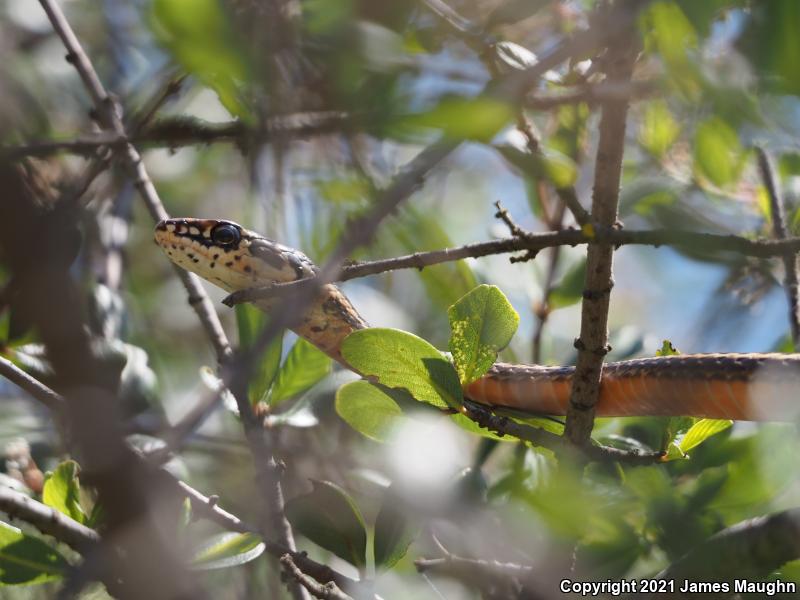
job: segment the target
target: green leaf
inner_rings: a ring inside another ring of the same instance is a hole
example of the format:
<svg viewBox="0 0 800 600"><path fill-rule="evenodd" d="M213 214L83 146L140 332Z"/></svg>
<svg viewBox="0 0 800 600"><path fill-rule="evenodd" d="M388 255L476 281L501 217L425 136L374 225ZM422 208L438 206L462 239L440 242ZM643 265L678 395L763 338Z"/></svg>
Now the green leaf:
<svg viewBox="0 0 800 600"><path fill-rule="evenodd" d="M367 540L366 527L362 516L351 497L340 487L328 481L311 480L314 488L309 494L294 498L286 503L285 512L288 519L296 531L303 535L311 541L357 567L363 567L366 563L366 544Z"/></svg>
<svg viewBox="0 0 800 600"><path fill-rule="evenodd" d="M582 298L585 285L586 260L582 259L565 273L559 284L550 295L548 303L551 310L565 307L579 302Z"/></svg>
<svg viewBox="0 0 800 600"><path fill-rule="evenodd" d="M688 451L702 443L710 437L727 429L732 426L733 422L729 420L701 419L688 430L678 446L683 453L688 453Z"/></svg>
<svg viewBox="0 0 800 600"><path fill-rule="evenodd" d="M82 524L86 523L86 516L80 504L80 486L78 478L79 468L75 461L68 460L59 464L54 471L47 476L42 491L42 502Z"/></svg>
<svg viewBox="0 0 800 600"><path fill-rule="evenodd" d="M365 198L368 198L371 191L369 183L362 177L354 177L320 178L314 182L314 186L322 199L335 204L350 204L363 202Z"/></svg>
<svg viewBox="0 0 800 600"><path fill-rule="evenodd" d="M410 545L419 533L419 526L401 509L402 503L389 487L375 521L374 540L374 555L376 569L388 569L395 565L406 553Z"/></svg>
<svg viewBox="0 0 800 600"><path fill-rule="evenodd" d="M648 103L644 112L643 120L639 132L639 138L641 145L657 158L661 158L673 144L679 135L681 128L674 118L666 103L661 99Z"/></svg>
<svg viewBox="0 0 800 600"><path fill-rule="evenodd" d="M699 125L696 132L694 142L694 169L718 187L722 187L737 180L742 170L745 160L745 154L736 131L724 121L717 117L712 117Z"/></svg>
<svg viewBox="0 0 800 600"><path fill-rule="evenodd" d="M576 182L578 175L578 169L574 160L565 154L555 149L545 146L541 148L541 154L534 157L540 164L544 177L548 180L558 189L569 187Z"/></svg>
<svg viewBox="0 0 800 600"><path fill-rule="evenodd" d="M456 261L424 268L418 273L428 297L434 305L446 308L479 284L467 261ZM453 241L438 220L429 218L428 214L408 207L400 217L391 224L391 232L405 251L409 253L453 246Z"/></svg>
<svg viewBox="0 0 800 600"><path fill-rule="evenodd" d="M776 93L796 95L800 94L800 76L796 64L796 57L800 55L800 38L797 34L796 26L800 19L800 4L795 0L771 0L767 2L755 3L748 12L745 29L739 44L747 57L753 62L754 73L760 78L767 89Z"/></svg>
<svg viewBox="0 0 800 600"><path fill-rule="evenodd" d="M0 521L0 585L32 585L60 579L70 566L63 556L40 539L25 534L19 529Z"/></svg>
<svg viewBox="0 0 800 600"><path fill-rule="evenodd" d="M697 47L697 35L694 28L678 5L671 1L659 1L653 3L643 12L642 19L646 31L645 38L645 48L649 51L656 51L667 63L673 69L684 66L688 59L687 54L688 49Z"/></svg>
<svg viewBox="0 0 800 600"><path fill-rule="evenodd" d="M437 349L426 341L410 333L394 329L370 328L353 332L342 343L342 353L346 361L365 376L374 377L386 387L406 389L416 400L440 407L457 408L461 406L463 395L456 371Z"/></svg>
<svg viewBox="0 0 800 600"><path fill-rule="evenodd" d="M256 367L249 383L248 390L249 399L252 405L264 401L275 379L281 361L284 331L276 335L267 347L260 359L255 362ZM235 308L240 347L246 349L251 347L260 333L267 324L268 319L264 313L250 304L238 304Z"/></svg>
<svg viewBox="0 0 800 600"><path fill-rule="evenodd" d="M337 414L354 429L363 435L376 441L382 442L386 441L388 435L403 417L403 411L391 395L399 390L390 390L386 388L381 388L362 380L349 383L341 387L336 394L335 406Z"/></svg>
<svg viewBox="0 0 800 600"><path fill-rule="evenodd" d="M171 53L180 65L217 93L221 102L231 114L250 122L253 116L243 101L243 85L249 77L249 65L237 41L237 36L232 27L227 14L218 0L153 0L150 21L156 37Z"/></svg>
<svg viewBox="0 0 800 600"><path fill-rule="evenodd" d="M467 139L487 142L513 119L514 111L511 105L498 99L485 97L470 98L458 97L444 98L438 105L426 112L407 116L400 121L401 128L422 129L432 128L441 130L445 136L459 140Z"/></svg>
<svg viewBox="0 0 800 600"><path fill-rule="evenodd" d="M298 338L288 354L275 379L270 395L270 404L274 406L307 390L326 376L331 368L331 359L309 342L302 338Z"/></svg>
<svg viewBox="0 0 800 600"><path fill-rule="evenodd" d="M464 296L448 310L451 332L449 346L461 384L467 385L485 374L497 358L498 352L508 345L519 324L519 316L501 290L497 286L482 285L477 287Z"/></svg>
<svg viewBox="0 0 800 600"><path fill-rule="evenodd" d="M667 356L680 355L681 353L674 346L671 341L667 340L663 340L662 345L660 349L656 351L656 356Z"/></svg>
<svg viewBox="0 0 800 600"><path fill-rule="evenodd" d="M255 559L264 552L265 546L260 537L251 533L243 533L225 532L208 539L201 550L197 551L189 564L191 568L197 570L207 570L227 568L244 564Z"/></svg>

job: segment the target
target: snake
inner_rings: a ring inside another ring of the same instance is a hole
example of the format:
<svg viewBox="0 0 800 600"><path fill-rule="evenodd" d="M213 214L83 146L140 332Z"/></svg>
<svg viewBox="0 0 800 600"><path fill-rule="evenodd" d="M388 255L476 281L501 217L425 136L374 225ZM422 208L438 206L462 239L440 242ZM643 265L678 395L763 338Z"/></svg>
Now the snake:
<svg viewBox="0 0 800 600"><path fill-rule="evenodd" d="M794 421L800 414L800 354L764 353L715 353L711 354L682 354L609 362L603 365L596 415L603 417L659 416L686 416L703 418L760 421ZM302 252L266 238L231 221L218 219L175 218L159 221L154 230L155 242L172 262L230 293L243 290L314 277L319 271L315 264ZM480 378L463 386L465 397L479 404L516 410L533 415L563 416L567 412L575 368L568 366L519 365L497 362ZM368 324L337 285L328 282L320 288L314 301L292 330L345 367L352 369L340 352L344 339L355 331L367 328ZM281 299L270 297L252 301L261 311L270 312Z"/></svg>

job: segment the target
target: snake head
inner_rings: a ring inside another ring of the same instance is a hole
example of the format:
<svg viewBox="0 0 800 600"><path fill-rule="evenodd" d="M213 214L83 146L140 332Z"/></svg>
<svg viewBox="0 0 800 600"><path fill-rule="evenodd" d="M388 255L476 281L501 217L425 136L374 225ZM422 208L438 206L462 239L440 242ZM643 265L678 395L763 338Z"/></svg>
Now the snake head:
<svg viewBox="0 0 800 600"><path fill-rule="evenodd" d="M229 292L276 283L289 282L316 274L317 268L303 253L265 238L231 221L211 219L177 218L160 221L156 226L154 234L155 241L173 263L204 278Z"/></svg>

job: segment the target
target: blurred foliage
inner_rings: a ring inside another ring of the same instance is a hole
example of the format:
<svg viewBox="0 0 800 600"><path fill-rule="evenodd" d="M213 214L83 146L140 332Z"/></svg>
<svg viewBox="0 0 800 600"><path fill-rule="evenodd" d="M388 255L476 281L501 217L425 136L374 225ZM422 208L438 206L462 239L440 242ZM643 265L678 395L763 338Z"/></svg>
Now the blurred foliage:
<svg viewBox="0 0 800 600"><path fill-rule="evenodd" d="M753 424L686 418L601 419L594 440L626 450L667 452L667 462L647 467L593 464L582 475L544 450L490 434L459 413L464 385L485 373L502 348L529 360L535 310L549 290L541 355L548 364L571 363L586 266L582 251L564 248L549 279L545 259L510 266L505 256L450 263L350 282L345 287L365 316L383 326L356 333L344 344L343 356L369 380L355 381L311 345L287 332L266 349L249 384L248 395L280 447L288 511L303 550L323 562L373 578L383 597L427 597L432 593L413 568L413 558L441 555L440 545L469 557L531 564L539 573L579 573L582 579L651 577L716 532L745 519L799 505L798 435L793 424ZM546 229L558 206L558 191L572 190L589 207L597 136L597 101L524 111L536 143L516 129L517 107L478 95L494 75L529 67L565 34L593 24L595 2L492 0L448 3L476 26L463 38L418 1L299 0L288 23L248 0L155 0L136 3L74 1L64 5L81 41L132 123L178 72L192 76L154 118L191 118L193 123L240 121L249 133L233 145L212 143L177 149L169 139L145 153L146 164L171 214L230 218L300 248L321 263L337 245L346 222L372 208L375 196L419 149L440 135L465 142L382 227L375 241L355 258L377 258L450 247L495 236L492 202L499 197L526 230ZM772 216L751 150L756 143L774 154L792 233L800 233L800 71L799 4L795 0L660 0L649 3L636 21L643 48L635 76L649 85L649 93L632 92L619 216L627 229L661 228L772 237ZM167 262L151 242L151 222L139 202L129 206L116 168L94 182L83 220L84 239L72 272L84 290L87 321L97 355L118 384L126 426L151 434L185 414L219 384L214 357ZM780 263L685 247L673 251L626 247L617 253L610 329L616 358L676 353L666 336L685 352L790 350ZM34 2L11 0L0 7L0 46L6 59L0 72L0 142L13 144L32 139L71 139L90 132L85 94ZM20 399L20 391L3 383L0 434L7 451L4 481L80 522L96 527L104 514L67 451L58 423ZM234 409L212 415L172 459L169 467L247 521L256 522L262 505ZM185 510L170 521L200 580L219 598L240 598L257 588L277 595L274 559L258 559L264 546L253 536L221 532ZM0 582L4 599L48 598L77 555L27 526L17 527L0 523ZM41 343L19 311L3 309L0 318L2 354L47 384L54 376ZM551 70L532 94L548 97L601 84L602 56L589 55ZM241 349L249 348L269 318L251 306L220 313ZM341 112L348 124L339 131L297 135L274 119ZM24 470L8 449L20 436L29 441L31 460L48 474L41 495L27 487ZM38 165L71 185L85 163L53 158ZM501 410L507 418L561 434L562 421ZM796 560L770 574L800 583ZM452 587L447 598L473 597L473 591ZM144 450L158 441L144 434L134 442ZM11 282L6 264L0 264L2 289ZM112 276L116 244L122 278ZM483 35L495 45L476 53Z"/></svg>

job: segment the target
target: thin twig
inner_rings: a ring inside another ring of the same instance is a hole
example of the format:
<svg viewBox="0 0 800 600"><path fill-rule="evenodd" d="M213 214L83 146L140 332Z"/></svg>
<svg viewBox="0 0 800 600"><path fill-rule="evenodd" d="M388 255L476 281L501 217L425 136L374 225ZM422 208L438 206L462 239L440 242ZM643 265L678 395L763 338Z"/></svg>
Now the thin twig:
<svg viewBox="0 0 800 600"><path fill-rule="evenodd" d="M343 592L334 582L330 581L322 584L303 572L295 563L291 554L285 554L280 558L280 562L287 574L298 582L315 597L324 600L353 600L352 597Z"/></svg>
<svg viewBox="0 0 800 600"><path fill-rule="evenodd" d="M656 82L648 81L631 81L626 84L622 83L602 82L595 84L587 84L576 89L565 92L529 94L525 99L525 107L537 110L547 110L567 105L585 103L591 106L611 100L626 100L630 101L655 94L658 89Z"/></svg>
<svg viewBox="0 0 800 600"><path fill-rule="evenodd" d="M85 553L90 547L99 542L100 538L96 531L72 519L59 511L33 499L20 492L0 486L0 510L13 518L18 518L32 525L44 534L49 535L66 544L78 552Z"/></svg>
<svg viewBox="0 0 800 600"><path fill-rule="evenodd" d="M788 238L784 201L780 189L772 158L768 152L763 147L756 147L759 170L764 184L769 196L773 230L775 239L783 240ZM797 255L787 255L782 256L785 272L784 285L788 303L788 314L794 347L800 350L800 305L798 287L798 264Z"/></svg>
<svg viewBox="0 0 800 600"><path fill-rule="evenodd" d="M617 247L626 245L665 246L689 249L696 252L702 251L707 253L732 252L759 258L779 257L800 252L800 237L792 237L781 240L761 239L751 239L739 236L660 229L654 230L621 230L613 228L603 229L598 228L589 233L574 229L542 233L526 233L520 236L467 244L462 246L352 264L342 267L336 281L344 281L402 269L420 269L438 264L470 258L477 258L492 255L525 251L534 253L546 248L587 244L609 244ZM233 292L223 302L229 306L266 298L285 297L315 285L316 276L300 280Z"/></svg>
<svg viewBox="0 0 800 600"><path fill-rule="evenodd" d="M46 156L60 152L68 152L78 154L91 154L100 147L123 148L129 143L141 147L167 147L172 149L187 146L218 143L232 143L245 148L255 142L268 143L276 134L291 139L306 139L311 137L352 130L357 126L356 121L345 113L331 111L317 113L313 112L282 115L267 120L263 129L253 130L239 121L220 123L213 123L186 116L162 118L146 128L138 127L140 121L136 120L131 136L124 136L108 131L68 140L35 140L21 145L0 147L0 155L12 160L28 156Z"/></svg>
<svg viewBox="0 0 800 600"><path fill-rule="evenodd" d="M413 561L417 572L424 576L431 574L447 577L483 592L481 596L485 598L518 598L522 588L522 580L531 575L533 568L528 566L483 559L475 559L448 554L443 557L437 558L421 558Z"/></svg>
<svg viewBox="0 0 800 600"><path fill-rule="evenodd" d="M238 379L231 388L238 405L247 440L256 465L258 478L261 483L267 517L262 525L264 533L275 532L283 544L291 551L295 549L292 531L283 511L283 497L280 481L280 471L264 433L254 416L247 397L247 379ZM116 106L100 81L89 59L71 28L59 6L52 0L39 0L68 52L67 60L74 65L91 97L101 124L121 137L127 137L125 128ZM199 317L214 347L220 362L226 362L231 354L231 348L217 315L197 276L174 265L177 272L189 296L189 302ZM157 221L165 219L168 215L145 168L140 154L131 143L122 146L119 151L153 219ZM306 594L297 584L290 585L294 598L304 598Z"/></svg>
<svg viewBox="0 0 800 600"><path fill-rule="evenodd" d="M206 519L215 523L228 530L243 533L254 533L258 535L263 535L257 527L244 521L235 515L226 511L219 506L216 498L206 496L184 482L174 477L171 473L162 470L158 472L165 482L174 487L178 493L190 500L194 512ZM341 589L349 591L358 589L359 582L344 575L322 563L317 562L310 558L303 552L292 551L284 545L262 536L267 551L272 555L279 558L287 553L291 555L294 561L302 570L322 583L333 581Z"/></svg>
<svg viewBox="0 0 800 600"><path fill-rule="evenodd" d="M582 306L580 334L575 343L578 353L575 375L573 379L564 435L573 445L582 446L589 441L594 422L595 405L598 401L604 356L609 351L607 323L611 289L613 285L612 268L613 246L609 244L593 244L588 247L586 273ZM592 203L592 222L603 227L612 228L617 220L619 193L628 103L625 99L604 102L601 114ZM628 32L613 44L605 58L609 62L606 71L608 81L625 83L630 80L636 55L634 51L634 35Z"/></svg>
<svg viewBox="0 0 800 600"><path fill-rule="evenodd" d="M94 68L58 4L52 0L39 0L43 7L53 27L67 50L67 60L74 66L91 98L98 118L103 126L119 138L127 139L127 134L116 104L103 86ZM190 303L200 319L219 357L223 359L231 353L230 346L212 304L196 276L176 267L179 276L187 291ZM156 221L166 219L168 215L144 166L141 156L132 144L126 142L120 146L119 152L134 181L134 185L140 193L151 215Z"/></svg>
<svg viewBox="0 0 800 600"><path fill-rule="evenodd" d="M18 367L12 362L3 357L0 357L0 374L13 383L28 393L34 398L39 401L52 411L58 413L64 410L66 406L64 398Z"/></svg>

